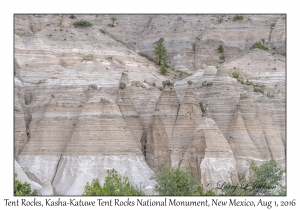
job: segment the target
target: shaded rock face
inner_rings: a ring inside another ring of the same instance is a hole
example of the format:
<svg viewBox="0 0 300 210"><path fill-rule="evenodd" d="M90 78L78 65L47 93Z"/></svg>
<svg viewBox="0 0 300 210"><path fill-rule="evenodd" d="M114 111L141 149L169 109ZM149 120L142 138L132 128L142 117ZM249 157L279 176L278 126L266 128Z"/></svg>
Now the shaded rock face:
<svg viewBox="0 0 300 210"><path fill-rule="evenodd" d="M119 86L119 89L117 97L117 105L118 105L121 112L122 116L133 136L135 140L144 153L145 140L143 139L142 139L144 132L142 125L140 121L140 118L136 111L135 107L132 102L130 98L131 89L130 86L125 88L126 84L122 82L119 83L125 85L123 88ZM126 74L122 74L120 81L123 81L129 83L129 82L128 78Z"/></svg>
<svg viewBox="0 0 300 210"><path fill-rule="evenodd" d="M128 176L137 186L140 181L148 186L154 187L154 182L149 180L153 174L152 170L145 163L140 144L136 142L125 121L117 105L111 99L99 96L95 96L86 105L79 117L77 126L74 130L72 137L66 149L58 166L56 175L53 184L55 194L70 195L75 195L83 191L86 182L90 182L96 177L103 182L107 169L115 168L121 175ZM70 175L73 177L70 179Z"/></svg>
<svg viewBox="0 0 300 210"><path fill-rule="evenodd" d="M285 25L284 15L244 15L244 21L232 21L233 15L224 15L222 24L217 21L221 15L116 15L117 21L114 28L109 26L111 15L76 15L77 19L71 19L66 15L15 15L14 94L14 156L19 167L15 169L38 190L41 195L81 195L86 183L96 178L103 182L106 175L106 170L114 168L121 174L129 177L131 182L146 189L152 189L155 184L150 178L153 173L149 167L164 161L171 167L190 167L194 177L201 181L204 189L208 190L207 183L218 181L233 182L249 174L249 165L252 161L259 165L273 158L285 169L286 151L286 116ZM154 47L156 42L163 42L168 52L168 63L171 67L166 75L160 74L159 66L137 53L140 52L154 58ZM76 28L72 25L78 19L84 19L94 24L91 28ZM254 43L261 40L270 50L250 49ZM221 63L217 49L220 44L224 46L225 62ZM187 73L187 77L182 79L177 77L180 72ZM199 102L206 106L204 114L200 109ZM233 72L239 73L239 78L233 78ZM275 23L274 29L270 29L271 23ZM100 33L99 28L103 29L107 33Z"/></svg>
<svg viewBox="0 0 300 210"><path fill-rule="evenodd" d="M172 137L169 142L169 147L171 151L171 167L177 167L181 165L181 159L193 142L194 138L194 132L198 125L201 123L202 113L198 103L195 98L192 86L193 85L189 83L186 94L179 108L175 124L174 125L174 129Z"/></svg>
<svg viewBox="0 0 300 210"><path fill-rule="evenodd" d="M237 161L237 165L239 174L243 175L248 176L249 168L252 161L257 161L261 160L261 157L259 152L256 146L250 137L249 133L247 131L240 109L240 107L238 106L234 115L233 122L232 120L231 130L229 134L229 142L234 153L234 155Z"/></svg>
<svg viewBox="0 0 300 210"><path fill-rule="evenodd" d="M172 85L166 85L155 108L157 113L154 117L152 128L147 140L147 161L151 166L159 163L166 162L169 167L190 167L194 177L200 179L205 191L207 189L207 184L216 180L228 183L238 182L236 161L230 146L212 118L202 117L202 113L198 103L195 98L192 85L189 81L188 83L187 92L180 105L175 93ZM161 104L168 104L169 110ZM174 114L177 108L178 110L174 121ZM170 109L172 104L177 106L173 106L173 110ZM208 116L211 116L207 108ZM215 190L217 194L221 191Z"/></svg>
<svg viewBox="0 0 300 210"><path fill-rule="evenodd" d="M180 104L178 99L176 93L174 86L168 81L164 86L162 93L159 98L156 104L153 118L153 122L147 136L147 162L152 165L165 161L170 165L170 158L169 143L171 140L173 135L174 125L176 121Z"/></svg>
<svg viewBox="0 0 300 210"><path fill-rule="evenodd" d="M27 142L30 135L30 133L26 127L23 110L21 105L22 101L20 101L20 99L22 100L22 91L18 91L18 86L16 86L15 89L15 97L14 102L15 100L14 107L14 119L15 123L14 128L15 137L14 142L15 147L14 148L15 157L17 157L17 155L21 153Z"/></svg>

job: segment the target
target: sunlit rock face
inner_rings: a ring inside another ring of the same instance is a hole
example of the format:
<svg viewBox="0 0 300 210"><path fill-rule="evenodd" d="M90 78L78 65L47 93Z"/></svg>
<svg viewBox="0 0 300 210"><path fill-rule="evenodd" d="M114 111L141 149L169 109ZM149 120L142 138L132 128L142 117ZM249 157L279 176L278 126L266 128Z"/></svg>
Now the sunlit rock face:
<svg viewBox="0 0 300 210"><path fill-rule="evenodd" d="M201 181L204 190L208 190L208 184L218 181L235 183L241 178L249 175L249 167L252 162L258 165L274 158L281 167L285 169L286 153L286 114L285 15L244 15L244 21L234 21L232 15L114 15L117 19L114 27L110 27L112 15L76 15L75 20L66 15L15 15L14 55L14 155L16 162L15 169L23 180L31 180L31 186L38 190L40 195L81 195L87 182L97 178L103 183L107 170L114 168L122 175L129 177L131 182L147 191L155 186L155 182L149 178L155 173L150 169L163 161L170 167L190 168L194 177ZM167 49L169 70L165 76L160 73L160 66L150 60L154 57L154 46L161 41ZM94 24L89 28L75 28L73 23L82 19ZM251 49L254 43L261 41L269 50ZM225 60L220 60L221 53L216 49L223 44ZM199 102L203 104L205 111L201 111Z"/></svg>

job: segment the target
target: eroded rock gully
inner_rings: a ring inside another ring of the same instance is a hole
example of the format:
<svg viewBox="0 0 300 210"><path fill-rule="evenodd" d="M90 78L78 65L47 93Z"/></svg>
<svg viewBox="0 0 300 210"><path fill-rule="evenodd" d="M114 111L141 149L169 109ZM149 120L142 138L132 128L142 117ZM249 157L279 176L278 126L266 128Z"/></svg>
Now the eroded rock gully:
<svg viewBox="0 0 300 210"><path fill-rule="evenodd" d="M152 167L165 160L169 167L190 167L194 177L200 180L205 191L208 182L238 182L240 177L249 176L249 166L253 162L259 165L273 158L284 168L286 155L286 109L285 92L286 79L285 64L285 15L245 15L243 21L232 21L233 15L115 15L117 20L114 28L109 26L111 15L77 15L74 20L65 15L15 15L14 93L15 171L23 181L27 181L42 195L82 195L85 184L96 178L103 182L106 175L106 170L114 168L122 175L129 177L131 182L148 190L156 184L150 177L154 174ZM171 67L166 75L160 74L159 66L137 53L140 52L153 58L155 42L163 42L168 52L168 62ZM91 28L75 28L72 24L81 18L94 24ZM259 41L263 42L270 50L250 49L253 44ZM224 45L225 63L220 61L217 49L220 44ZM200 110L199 102L205 106L205 113ZM238 73L240 78L233 78L232 72ZM222 16L223 22L218 21Z"/></svg>

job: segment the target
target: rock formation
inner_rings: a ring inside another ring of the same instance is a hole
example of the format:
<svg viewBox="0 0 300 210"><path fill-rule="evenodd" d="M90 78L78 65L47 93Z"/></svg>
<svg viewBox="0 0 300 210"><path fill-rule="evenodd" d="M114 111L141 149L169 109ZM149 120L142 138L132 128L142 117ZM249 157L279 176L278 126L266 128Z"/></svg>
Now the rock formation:
<svg viewBox="0 0 300 210"><path fill-rule="evenodd" d="M153 173L144 160L140 145L134 138L121 113L117 104L110 99L102 96L96 96L89 100L80 115L69 143L60 160L53 184L55 194L68 195L76 195L83 191L86 183L91 181L96 177L103 182L107 169L115 168L120 174L129 177L138 186L137 180L141 181L145 184L153 187L153 180L151 183L150 178Z"/></svg>
<svg viewBox="0 0 300 210"><path fill-rule="evenodd" d="M152 165L164 162L165 161L170 165L170 155L169 144L172 138L173 134L174 127L177 117L180 103L177 97L175 89L173 84L171 84L168 80L162 82L163 90L159 98L155 107L155 110L153 118L153 123L151 127L147 137L147 162Z"/></svg>
<svg viewBox="0 0 300 210"><path fill-rule="evenodd" d="M185 97L183 99L180 105L177 116L176 121L174 125L174 130L171 138L169 142L169 148L171 151L171 167L179 167L184 156L184 155L193 142L194 133L201 121L202 113L198 103L195 98L191 80L189 81L188 86Z"/></svg>
<svg viewBox="0 0 300 210"><path fill-rule="evenodd" d="M15 169L23 180L31 180L31 185L42 195L82 195L85 184L97 178L103 183L107 169L115 168L121 175L128 176L131 182L138 185L142 182L146 190L152 189L155 184L150 178L153 172L150 168L165 160L170 167L190 167L194 177L201 181L204 189L208 190L207 183L218 181L235 182L240 178L249 174L249 164L253 162L259 165L273 158L284 168L286 159L286 120L285 15L244 15L244 21L233 21L234 15L188 15L116 15L115 27L109 26L111 15L77 15L73 20L67 15L14 15L14 36L15 40L14 59L14 155L16 162ZM169 70L166 75L162 75L157 64L151 61L154 57L154 47L157 42L163 42L167 49ZM74 28L73 23L81 19L87 20L93 24L90 28ZM269 50L252 49L254 42L261 42ZM217 49L220 44L224 46L225 62L219 59L220 54ZM203 114L200 108L199 102L207 107Z"/></svg>
<svg viewBox="0 0 300 210"><path fill-rule="evenodd" d="M208 117L204 117L203 121L196 130L202 130L204 135L206 148L204 157L200 164L201 176L201 182L204 189L205 190L211 189L217 193L221 193L221 189L215 189L218 183L238 183L237 165L235 156L230 146L214 121L214 120ZM213 188L208 184L213 183Z"/></svg>
<svg viewBox="0 0 300 210"><path fill-rule="evenodd" d="M144 133L141 122L140 121L139 116L136 111L134 106L130 98L130 94L131 90L130 86L126 88L126 82L128 85L129 81L126 73L122 73L122 76L120 80L120 84L117 97L117 103L124 119L135 140L142 150L144 152L145 141L146 140L142 139Z"/></svg>

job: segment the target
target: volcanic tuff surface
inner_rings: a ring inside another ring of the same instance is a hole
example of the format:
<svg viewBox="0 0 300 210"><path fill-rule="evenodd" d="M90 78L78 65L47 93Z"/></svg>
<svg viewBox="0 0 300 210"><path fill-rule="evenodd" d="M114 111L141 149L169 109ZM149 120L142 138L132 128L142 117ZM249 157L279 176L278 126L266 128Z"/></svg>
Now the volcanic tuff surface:
<svg viewBox="0 0 300 210"><path fill-rule="evenodd" d="M15 15L14 93L15 171L21 180L29 182L42 195L82 195L85 184L96 178L103 182L106 175L106 170L114 168L122 175L129 177L131 182L146 189L156 184L150 178L154 173L151 168L165 160L168 166L179 167L191 167L193 176L200 180L205 191L208 182L220 181L237 182L240 177L248 176L250 162L261 164L273 158L285 169L286 151L286 117L285 26L285 15L244 15L244 21L233 21L234 15L113 15L118 19L111 28L111 15L76 15L75 20L66 15ZM154 45L159 42L163 42L168 52L168 62L171 67L166 75L160 74L159 66L147 59L154 57ZM91 28L74 28L73 23L82 19L93 23ZM270 50L251 49L252 45L260 40ZM219 59L220 54L217 49L220 44L224 46L225 62ZM202 112L199 105L201 101L207 111Z"/></svg>

